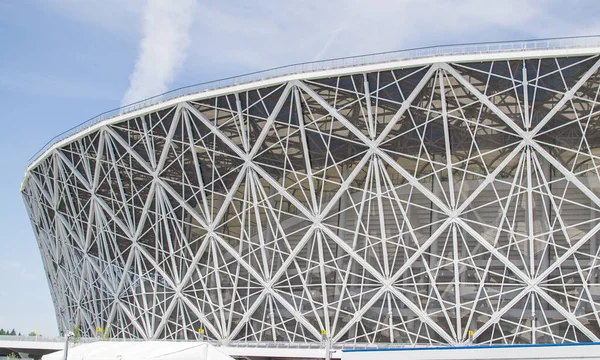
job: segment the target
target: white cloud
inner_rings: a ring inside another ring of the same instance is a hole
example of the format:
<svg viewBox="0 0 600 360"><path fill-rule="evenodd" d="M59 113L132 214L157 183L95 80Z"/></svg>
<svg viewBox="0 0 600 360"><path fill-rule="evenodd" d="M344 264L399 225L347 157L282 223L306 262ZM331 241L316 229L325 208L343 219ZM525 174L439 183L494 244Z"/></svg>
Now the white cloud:
<svg viewBox="0 0 600 360"><path fill-rule="evenodd" d="M190 41L189 31L194 15L195 4L193 0L166 1L158 0L148 0L145 7L143 17L143 33L138 58L136 62L134 71L130 78L130 85L122 100L123 105L129 104L166 91L176 72L183 64L187 56L187 52Z"/></svg>
<svg viewBox="0 0 600 360"><path fill-rule="evenodd" d="M307 0L296 2L257 0L250 3L239 0L220 2L148 0L108 0L101 2L85 0L57 0L45 5L83 23L99 26L131 43L141 34L140 49L129 87L122 101L125 104L167 91L171 85L186 85L292 63L431 45L592 34L600 31L600 27L591 15L600 9L593 0L578 0L566 8L561 0L515 0L493 1L467 0L448 1L426 0Z"/></svg>
<svg viewBox="0 0 600 360"><path fill-rule="evenodd" d="M571 13L566 17L564 3L557 0L516 0L494 1L466 0L457 1L411 0L363 0L351 1L341 0L319 1L306 0L299 2L257 1L250 6L235 6L228 2L216 4L201 4L203 11L199 11L194 26L194 43L198 45L191 49L189 63L206 67L223 67L227 65L232 69L230 75L236 75L236 69L256 70L298 62L433 45L549 37L590 34L594 32L592 17L588 15L592 1L582 1L566 10ZM210 79L192 79L189 83ZM589 24L583 25L587 17Z"/></svg>

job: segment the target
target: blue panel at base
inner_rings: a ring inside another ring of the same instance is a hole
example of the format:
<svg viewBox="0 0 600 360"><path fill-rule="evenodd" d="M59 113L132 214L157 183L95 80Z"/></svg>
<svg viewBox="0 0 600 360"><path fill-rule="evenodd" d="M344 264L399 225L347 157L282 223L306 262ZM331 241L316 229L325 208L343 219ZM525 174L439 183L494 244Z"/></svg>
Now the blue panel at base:
<svg viewBox="0 0 600 360"><path fill-rule="evenodd" d="M347 350L343 349L342 352L367 352L390 351L404 351L427 350L449 350L472 349L493 349L516 348L539 347L556 347L579 346L600 345L600 342L585 342L583 343L548 344L525 344L503 345L484 345L454 346L432 347L416 347L394 348L363 349L355 349Z"/></svg>

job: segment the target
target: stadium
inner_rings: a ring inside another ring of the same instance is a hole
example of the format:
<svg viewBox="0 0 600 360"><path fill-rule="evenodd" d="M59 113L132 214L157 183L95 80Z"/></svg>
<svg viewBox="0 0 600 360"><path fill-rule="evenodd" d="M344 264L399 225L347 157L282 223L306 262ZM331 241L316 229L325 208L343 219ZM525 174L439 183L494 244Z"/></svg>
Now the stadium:
<svg viewBox="0 0 600 360"><path fill-rule="evenodd" d="M470 345L475 344L556 344L600 341L600 260L597 236L600 224L600 40L594 37L436 47L294 65L182 89L102 115L52 140L31 160L20 188L40 248L61 333L79 327L85 336L119 339L171 339L202 340L230 346L319 347L325 343L334 348Z"/></svg>

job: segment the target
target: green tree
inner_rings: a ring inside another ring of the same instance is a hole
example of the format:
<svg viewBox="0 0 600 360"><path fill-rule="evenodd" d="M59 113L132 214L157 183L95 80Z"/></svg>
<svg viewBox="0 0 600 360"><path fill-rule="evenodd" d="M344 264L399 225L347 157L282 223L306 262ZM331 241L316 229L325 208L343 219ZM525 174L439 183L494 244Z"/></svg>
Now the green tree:
<svg viewBox="0 0 600 360"><path fill-rule="evenodd" d="M73 331L73 332L72 342L75 344L79 343L81 340L82 334L81 330L79 326L74 326Z"/></svg>
<svg viewBox="0 0 600 360"><path fill-rule="evenodd" d="M29 333L28 336L36 336L37 335L35 331L33 331Z"/></svg>
<svg viewBox="0 0 600 360"><path fill-rule="evenodd" d="M100 341L110 341L110 331L111 330L107 329L102 332L101 332L99 337Z"/></svg>

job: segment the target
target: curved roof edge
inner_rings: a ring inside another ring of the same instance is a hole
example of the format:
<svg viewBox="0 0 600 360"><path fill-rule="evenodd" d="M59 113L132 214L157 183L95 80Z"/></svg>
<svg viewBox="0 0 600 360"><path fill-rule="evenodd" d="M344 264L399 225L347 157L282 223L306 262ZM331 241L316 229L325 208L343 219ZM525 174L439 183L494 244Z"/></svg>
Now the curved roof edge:
<svg viewBox="0 0 600 360"><path fill-rule="evenodd" d="M264 87L301 79L314 79L368 72L379 71L430 64L438 62L463 62L519 59L533 57L578 56L600 54L600 35L594 36L561 38L508 42L480 43L438 46L405 50L290 65L185 87L149 98L136 103L102 113L54 137L29 159L20 187L22 192L30 171L42 161L55 149L87 135L101 127L169 107L181 102L197 100Z"/></svg>

